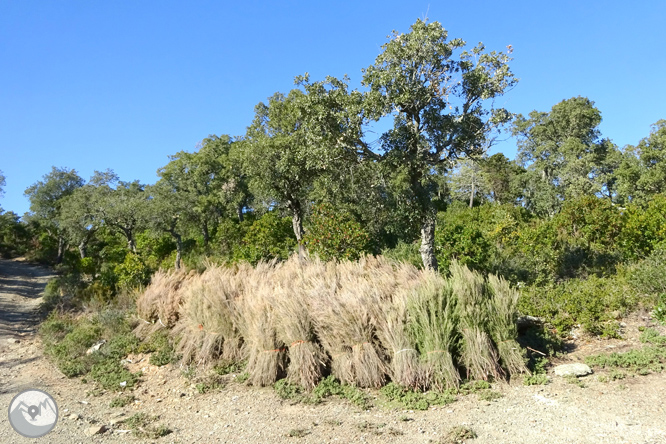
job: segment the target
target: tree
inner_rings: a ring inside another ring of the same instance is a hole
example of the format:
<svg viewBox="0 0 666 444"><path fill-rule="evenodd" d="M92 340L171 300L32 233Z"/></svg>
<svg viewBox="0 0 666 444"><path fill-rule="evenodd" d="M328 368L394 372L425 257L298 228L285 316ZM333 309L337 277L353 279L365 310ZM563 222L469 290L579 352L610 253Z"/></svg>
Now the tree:
<svg viewBox="0 0 666 444"><path fill-rule="evenodd" d="M199 151L194 153L180 152L170 158L171 162L157 171L161 181L165 183L176 192L181 193L181 198L189 200L193 210L188 216L190 220L199 226L203 237L204 246L207 246L210 238L210 223L220 217L227 217L233 213L242 221L244 207L248 204L250 199L245 178L231 156L231 147L234 142L228 135L219 136L212 135L202 141Z"/></svg>
<svg viewBox="0 0 666 444"><path fill-rule="evenodd" d="M530 173L527 178L526 202L529 207L538 213L553 216L560 208L564 200L595 195L612 196L614 184L611 179L612 165L616 148L608 139L602 139L598 127L601 121L601 113L588 98L576 97L557 103L549 113L532 111L527 119L521 115L514 121L513 134L518 137L519 159Z"/></svg>
<svg viewBox="0 0 666 444"><path fill-rule="evenodd" d="M627 200L643 203L649 202L653 196L666 192L666 120L660 120L651 127L650 135L640 141L637 146L627 146L624 151L620 165L617 170L619 193Z"/></svg>
<svg viewBox="0 0 666 444"><path fill-rule="evenodd" d="M1 198L4 194L4 190L3 187L6 186L6 179L1 169L0 171L0 196Z"/></svg>
<svg viewBox="0 0 666 444"><path fill-rule="evenodd" d="M522 196L522 181L525 170L514 161L511 161L500 152L494 155L484 159L480 164L481 169L485 177L490 196L493 201L499 204L516 203Z"/></svg>
<svg viewBox="0 0 666 444"><path fill-rule="evenodd" d="M494 108L491 100L501 95L518 81L507 66L510 58L502 52L485 52L485 47L480 44L468 51L462 49L467 45L462 39L448 40L448 32L437 22L428 23L417 19L408 34L394 33L373 65L365 70L363 84L369 87L366 110L374 119L391 114L394 118L394 128L382 138L383 158L391 160L394 165L403 165L400 180L413 197L415 216L421 227L421 255L425 267L437 269L437 262L434 250L434 240L437 206L436 202L437 190L433 176L437 168L449 168L457 157L480 155L493 139L493 132L510 120L510 114L503 108Z"/></svg>
<svg viewBox="0 0 666 444"><path fill-rule="evenodd" d="M183 252L183 237L191 221L201 215L200 210L192 199L193 195L174 186L162 177L154 186L147 187L146 190L151 196L146 209L146 219L151 229L171 235L176 243L176 257L174 265L176 269L180 269Z"/></svg>
<svg viewBox="0 0 666 444"><path fill-rule="evenodd" d="M451 193L453 198L461 201L465 200L469 201L469 208L474 207L474 200L483 200L490 192L487 178L482 168L480 163L482 159L467 158L459 161L450 177L450 183ZM482 196L477 199L477 195Z"/></svg>
<svg viewBox="0 0 666 444"><path fill-rule="evenodd" d="M62 224L61 212L63 203L66 197L71 195L77 189L83 185L84 181L74 170L52 167L51 172L43 176L43 181L39 181L26 189L25 194L30 200L30 216L40 220L40 224L57 243L57 252L56 263L61 264L67 243L66 232Z"/></svg>
<svg viewBox="0 0 666 444"><path fill-rule="evenodd" d="M87 247L97 232L103 225L103 219L99 207L100 187L107 186L118 181L118 176L110 170L103 172L96 171L88 183L73 191L72 194L63 198L60 220L63 228L67 234L69 239L76 243L81 258L87 257Z"/></svg>
<svg viewBox="0 0 666 444"><path fill-rule="evenodd" d="M309 193L312 189L313 183L322 168L316 157L316 150L309 142L306 127L303 123L304 110L303 106L305 92L295 88L287 96L277 93L268 99L268 104L260 103L255 108L255 118L242 146L241 156L244 168L249 178L249 184L255 195L263 199L269 207L275 204L284 205L291 214L293 230L301 252L304 248L303 241L303 220Z"/></svg>
<svg viewBox="0 0 666 444"><path fill-rule="evenodd" d="M149 196L145 191L145 186L137 181L130 182L118 181L114 189L111 182L99 185L95 194L95 211L99 219L107 226L123 235L127 242L128 249L134 253L137 251L134 236L137 231L145 226L147 214L147 203Z"/></svg>

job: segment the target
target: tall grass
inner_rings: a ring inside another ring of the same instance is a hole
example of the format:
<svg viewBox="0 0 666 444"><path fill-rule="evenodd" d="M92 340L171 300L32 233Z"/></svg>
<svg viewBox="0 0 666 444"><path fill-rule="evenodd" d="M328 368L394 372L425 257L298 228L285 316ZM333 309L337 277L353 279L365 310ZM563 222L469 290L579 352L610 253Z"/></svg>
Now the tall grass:
<svg viewBox="0 0 666 444"><path fill-rule="evenodd" d="M469 379L479 380L498 379L503 378L504 372L499 363L499 354L488 333L492 308L483 276L470 270L456 261L452 261L450 268L451 276L450 280L454 292L458 300L458 312L460 320L461 343L460 358L462 364L465 368Z"/></svg>
<svg viewBox="0 0 666 444"><path fill-rule="evenodd" d="M204 365L223 359L227 361L247 360L248 382L266 387L285 375L290 382L311 390L328 372L342 382L360 387L381 387L389 380L408 388L442 390L458 386L463 378L496 379L526 371L521 351L515 340L517 334L515 325L517 293L504 280L491 276L487 278L453 262L450 278L406 264L399 264L383 258L365 257L357 261L323 262L315 258L298 259L293 257L283 262L263 262L256 265L208 266L202 274L190 276L163 273L158 276L140 299L141 313L149 319L160 318L179 300L178 309L166 318L184 360Z"/></svg>

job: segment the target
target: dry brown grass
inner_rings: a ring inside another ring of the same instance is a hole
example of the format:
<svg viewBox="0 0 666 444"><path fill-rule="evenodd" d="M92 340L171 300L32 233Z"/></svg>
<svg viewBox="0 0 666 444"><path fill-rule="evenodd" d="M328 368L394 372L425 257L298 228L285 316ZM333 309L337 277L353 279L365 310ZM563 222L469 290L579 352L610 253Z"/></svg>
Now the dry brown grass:
<svg viewBox="0 0 666 444"><path fill-rule="evenodd" d="M300 385L309 391L313 389L322 377L328 358L316 336L311 311L310 294L308 281L309 277L322 270L320 261L316 260L312 263L305 264L298 260L293 259L285 263L281 269L281 273L276 274L274 291L271 296L271 303L276 315L278 339L288 345L289 364L287 370L287 376L290 382Z"/></svg>
<svg viewBox="0 0 666 444"><path fill-rule="evenodd" d="M240 360L243 356L242 337L236 322L238 301L244 289L244 280L251 267L247 266L233 267L209 266L202 274L193 279L185 289L180 309L180 319L172 334L178 339L177 351L185 361L195 361L201 364L211 363L221 358L230 361Z"/></svg>
<svg viewBox="0 0 666 444"><path fill-rule="evenodd" d="M249 270L244 274L246 285L244 293L239 300L239 309L236 319L246 344L248 353L248 363L246 369L249 375L248 383L257 386L273 385L283 375L286 365L287 347L277 336L277 317L272 302L272 298L275 288L276 276L279 275L284 264L272 261L258 264L254 270Z"/></svg>
<svg viewBox="0 0 666 444"><path fill-rule="evenodd" d="M184 290L192 279L193 273L187 274L182 271L167 271L159 270L152 276L150 284L142 294L136 300L137 315L140 321L135 333L141 337L146 337L158 330L164 328L170 329L175 326L179 318L179 308Z"/></svg>
<svg viewBox="0 0 666 444"><path fill-rule="evenodd" d="M247 360L248 383L259 386L271 385L283 376L308 390L313 389L327 369L342 382L362 387L381 387L389 378L399 385L415 389L444 389L458 386L461 379L457 365L462 365L471 379L501 379L505 373L512 374L526 371L519 346L516 342L515 313L517 293L504 281L493 276L487 278L453 262L449 280L432 271L421 271L410 265L393 263L382 258L365 257L355 262L325 263L315 258L299 259L295 256L284 262L262 262L253 268L249 265L220 266L209 264L203 274L190 274L157 272L150 286L136 303L140 315L154 324L170 327L184 361L205 365L222 359L228 362Z"/></svg>
<svg viewBox="0 0 666 444"><path fill-rule="evenodd" d="M377 261L363 258L357 262L330 263L326 265L325 272L311 277L311 305L317 333L324 347L332 359L331 368L332 374L344 382L362 387L381 387L385 382L387 370L383 351L375 336L375 327L372 321L372 306L373 300L368 289L369 284L367 278L380 267Z"/></svg>

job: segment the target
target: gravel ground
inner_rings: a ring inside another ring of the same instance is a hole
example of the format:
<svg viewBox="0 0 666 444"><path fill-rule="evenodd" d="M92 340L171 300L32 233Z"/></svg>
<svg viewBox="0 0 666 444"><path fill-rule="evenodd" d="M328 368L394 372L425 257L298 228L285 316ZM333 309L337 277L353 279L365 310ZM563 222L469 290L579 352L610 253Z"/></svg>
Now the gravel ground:
<svg viewBox="0 0 666 444"><path fill-rule="evenodd" d="M201 395L177 366L154 367L144 355L130 356L132 371L143 370L141 385L134 392L137 401L123 408L110 408L108 403L119 394L110 392L93 397L90 385L66 378L43 357L40 342L33 332L36 320L33 312L50 271L15 261L0 261L0 405L8 407L13 396L24 388L38 388L47 391L56 399L61 414L56 429L36 442L53 443L114 442L211 443L441 443L453 427L464 426L473 430L478 438L465 441L472 443L666 443L666 375L662 373L610 382L599 382L596 374L580 379L584 388L551 374L552 382L544 386L524 386L518 381L507 384L495 384L493 389L502 393L502 398L489 402L480 400L476 395L459 396L457 402L425 411L411 411L383 406L378 398L376 407L363 411L343 400L334 399L315 406L290 403L279 398L272 389L258 389L235 383L230 375L226 387ZM620 350L637 346L637 326L650 324L646 316L636 315L626 323L624 340L607 341L579 339L571 345L572 351L561 362L577 362L587 354L603 350ZM174 432L157 440L135 437L120 421L138 412L160 416L156 423L165 425ZM3 413L0 429L0 443L35 442L15 434ZM92 428L107 428L103 433L91 436Z"/></svg>

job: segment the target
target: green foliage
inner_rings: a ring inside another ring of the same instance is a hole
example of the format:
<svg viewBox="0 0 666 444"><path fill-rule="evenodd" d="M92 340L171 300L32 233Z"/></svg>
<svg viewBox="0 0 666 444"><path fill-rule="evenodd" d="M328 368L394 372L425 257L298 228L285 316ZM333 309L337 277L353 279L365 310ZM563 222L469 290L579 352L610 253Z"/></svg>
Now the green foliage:
<svg viewBox="0 0 666 444"><path fill-rule="evenodd" d="M356 260L363 254L369 252L369 235L349 213L342 210L336 210L331 204L321 204L315 208L310 218L310 222L304 241L307 245L310 252L316 254L323 260L339 259Z"/></svg>
<svg viewBox="0 0 666 444"><path fill-rule="evenodd" d="M445 391L441 392L433 391L424 393L415 391L401 387L395 383L391 382L380 389L381 394L390 402L395 403L406 409L415 410L426 410L433 405L446 405L456 401L456 396L450 391Z"/></svg>
<svg viewBox="0 0 666 444"><path fill-rule="evenodd" d="M666 249L666 194L653 195L649 202L643 207L632 205L627 208L625 226L620 237L619 242L624 253L628 258L633 259L648 257L654 249Z"/></svg>
<svg viewBox="0 0 666 444"><path fill-rule="evenodd" d="M121 408L126 406L134 402L136 398L134 397L136 396L129 394L131 395L122 395L115 398L110 402L109 407L114 408Z"/></svg>
<svg viewBox="0 0 666 444"><path fill-rule="evenodd" d="M637 305L637 298L626 287L622 279L618 277L608 278L599 278L591 276L587 279L573 279L558 285L549 285L542 287L532 286L524 289L519 300L519 312L545 318L557 331L561 336L567 336L573 327L579 324L583 326L588 333L610 337L617 337L617 317L631 309Z"/></svg>
<svg viewBox="0 0 666 444"><path fill-rule="evenodd" d="M142 353L151 353L149 360L150 364L158 366L163 366L175 361L177 357L174 350L173 345L170 341L167 333L163 331L158 331L142 342L137 350Z"/></svg>
<svg viewBox="0 0 666 444"><path fill-rule="evenodd" d="M152 416L145 413L136 413L122 422L122 424L132 430L134 436L140 439L150 439L148 440L157 439L166 436L173 432L168 427L162 424L156 426L152 424L160 418L157 416Z"/></svg>
<svg viewBox="0 0 666 444"><path fill-rule="evenodd" d="M248 229L241 244L238 248L235 259L244 260L254 264L261 260L280 259L286 260L296 245L296 242L293 235L292 226L290 218L281 218L274 212L268 212L253 223Z"/></svg>
<svg viewBox="0 0 666 444"><path fill-rule="evenodd" d="M117 277L118 285L122 288L128 289L145 286L150 281L151 271L139 255L130 252L126 255L124 260L122 263L115 266L114 272Z"/></svg>
<svg viewBox="0 0 666 444"><path fill-rule="evenodd" d="M419 245L416 243L406 243L401 241L393 248L387 248L382 251L382 255L394 261L407 263L419 268L423 265L419 250Z"/></svg>
<svg viewBox="0 0 666 444"><path fill-rule="evenodd" d="M653 310L652 313L653 318L662 323L662 324L666 324L666 293L662 293L659 297L658 301Z"/></svg>
<svg viewBox="0 0 666 444"><path fill-rule="evenodd" d="M452 205L445 213L440 213L435 238L436 254L438 263L442 269L447 269L453 259L474 269L487 271L490 267L489 262L494 248L482 229L477 211L469 211L463 206Z"/></svg>
<svg viewBox="0 0 666 444"><path fill-rule="evenodd" d="M548 377L544 374L534 374L532 375L526 375L523 380L524 385L528 386L537 385L545 385L549 383L550 381Z"/></svg>
<svg viewBox="0 0 666 444"><path fill-rule="evenodd" d="M666 362L666 348L662 345L653 345L622 353L601 354L588 356L585 361L588 365L601 368L612 369L622 368L640 375L645 375L653 372L658 373L664 370Z"/></svg>
<svg viewBox="0 0 666 444"><path fill-rule="evenodd" d="M138 375L128 371L120 362L126 355L137 350L140 341L131 333L131 329L123 313L115 310L104 310L90 320L84 317L77 319L52 312L39 329L44 344L45 354L51 358L59 369L68 377L87 375L106 389L122 390L121 382L126 382L126 388L132 388L138 380ZM98 351L87 354L88 349L102 339L106 341Z"/></svg>
<svg viewBox="0 0 666 444"><path fill-rule="evenodd" d="M308 394L300 385L290 383L285 379L281 379L274 384L274 388L279 397L297 403L303 402L304 403L316 404L320 403L325 399L332 396L337 396L345 399L364 410L370 407L371 402L368 396L361 390L353 386L341 383L331 375L318 382L320 383Z"/></svg>

